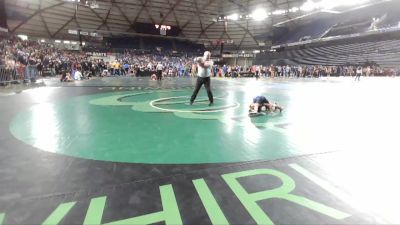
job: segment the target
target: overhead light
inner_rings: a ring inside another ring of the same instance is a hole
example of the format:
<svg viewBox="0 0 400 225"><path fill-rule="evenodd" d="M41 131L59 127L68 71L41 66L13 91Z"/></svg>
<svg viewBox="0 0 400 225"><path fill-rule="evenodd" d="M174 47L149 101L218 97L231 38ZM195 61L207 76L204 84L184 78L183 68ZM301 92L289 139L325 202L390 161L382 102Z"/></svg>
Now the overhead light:
<svg viewBox="0 0 400 225"><path fill-rule="evenodd" d="M85 46L87 44L84 42L82 42L82 46Z"/></svg>
<svg viewBox="0 0 400 225"><path fill-rule="evenodd" d="M271 13L274 15L281 15L286 13L286 10L276 10Z"/></svg>
<svg viewBox="0 0 400 225"><path fill-rule="evenodd" d="M92 8L90 9L95 9L99 8L99 5L98 5L96 0L86 0L85 2L85 6L88 7Z"/></svg>
<svg viewBox="0 0 400 225"><path fill-rule="evenodd" d="M226 18L225 16L220 16L217 18L217 22L224 22Z"/></svg>
<svg viewBox="0 0 400 225"><path fill-rule="evenodd" d="M62 43L66 44L70 44L70 41L66 40Z"/></svg>
<svg viewBox="0 0 400 225"><path fill-rule="evenodd" d="M59 40L55 40L56 43L61 43L61 41Z"/></svg>
<svg viewBox="0 0 400 225"><path fill-rule="evenodd" d="M298 7L294 7L290 9L289 8L289 12L295 12L299 11L299 8Z"/></svg>
<svg viewBox="0 0 400 225"><path fill-rule="evenodd" d="M324 0L317 2L312 1L314 0L308 0L299 8L303 11L307 11L305 12L316 10L314 9L318 9L329 10L339 6L350 6L359 5L368 1L371 1L369 0Z"/></svg>
<svg viewBox="0 0 400 225"><path fill-rule="evenodd" d="M359 5L369 0L350 0L352 1L346 0L334 0L336 1L328 0L322 0L320 4L321 4L321 8L326 9L331 9L340 6L350 6Z"/></svg>
<svg viewBox="0 0 400 225"><path fill-rule="evenodd" d="M256 54L260 53L260 50L254 50L253 53Z"/></svg>
<svg viewBox="0 0 400 225"><path fill-rule="evenodd" d="M338 11L331 10L327 9L324 9L320 11L323 12L334 14L340 14L340 12Z"/></svg>
<svg viewBox="0 0 400 225"><path fill-rule="evenodd" d="M77 30L73 30L69 29L68 32L70 34L72 34L77 35L78 33L78 31Z"/></svg>
<svg viewBox="0 0 400 225"><path fill-rule="evenodd" d="M268 16L268 15L265 9L256 9L256 11L255 9L251 15L250 15L253 19L257 21L261 21L267 18Z"/></svg>
<svg viewBox="0 0 400 225"><path fill-rule="evenodd" d="M300 8L303 12L304 11L308 12L314 10L316 7L317 9L317 4L312 1L313 0L309 0L303 4Z"/></svg>
<svg viewBox="0 0 400 225"><path fill-rule="evenodd" d="M92 9L98 9L99 7L99 5L97 4L91 4L90 7Z"/></svg>
<svg viewBox="0 0 400 225"><path fill-rule="evenodd" d="M41 39L41 42L44 43L46 41L43 39Z"/></svg>
<svg viewBox="0 0 400 225"><path fill-rule="evenodd" d="M22 40L28 40L28 36L27 35L19 34L21 35L16 35Z"/></svg>
<svg viewBox="0 0 400 225"><path fill-rule="evenodd" d="M71 44L76 45L78 43L74 41L72 42L71 43Z"/></svg>
<svg viewBox="0 0 400 225"><path fill-rule="evenodd" d="M226 17L230 20L237 21L239 19L239 15L236 13L234 14L233 14Z"/></svg>

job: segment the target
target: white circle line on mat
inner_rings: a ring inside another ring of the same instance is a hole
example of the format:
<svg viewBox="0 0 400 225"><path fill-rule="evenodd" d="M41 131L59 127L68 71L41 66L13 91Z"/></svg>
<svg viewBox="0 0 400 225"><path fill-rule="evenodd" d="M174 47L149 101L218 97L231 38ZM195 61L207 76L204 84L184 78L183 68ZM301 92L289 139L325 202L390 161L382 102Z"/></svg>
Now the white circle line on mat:
<svg viewBox="0 0 400 225"><path fill-rule="evenodd" d="M202 110L187 110L169 109L161 108L157 106L154 105L154 103L158 101L162 101L171 99L184 98L182 97L188 98L188 96L179 96L177 97L171 97L156 99L150 102L150 106L156 109L163 111L171 112L190 113L205 113L220 112L238 108L241 105L237 102L234 103L234 104L226 106L231 108L219 109L214 109L216 110L211 109L206 111ZM215 97L214 99L223 99L221 98Z"/></svg>

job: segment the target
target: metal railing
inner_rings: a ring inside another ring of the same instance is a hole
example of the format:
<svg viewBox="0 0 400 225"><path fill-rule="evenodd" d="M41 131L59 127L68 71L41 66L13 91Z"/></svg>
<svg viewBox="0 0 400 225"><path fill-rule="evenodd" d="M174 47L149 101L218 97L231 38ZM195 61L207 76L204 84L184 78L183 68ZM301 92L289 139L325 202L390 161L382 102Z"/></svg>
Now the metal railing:
<svg viewBox="0 0 400 225"><path fill-rule="evenodd" d="M8 67L1 65L0 68L0 84L3 85L11 83L32 82L36 80L38 74L37 67L28 65L27 66L23 65L12 67Z"/></svg>
<svg viewBox="0 0 400 225"><path fill-rule="evenodd" d="M18 81L18 79L17 72L15 68L8 68L4 66L0 66L0 83L9 83L13 82Z"/></svg>

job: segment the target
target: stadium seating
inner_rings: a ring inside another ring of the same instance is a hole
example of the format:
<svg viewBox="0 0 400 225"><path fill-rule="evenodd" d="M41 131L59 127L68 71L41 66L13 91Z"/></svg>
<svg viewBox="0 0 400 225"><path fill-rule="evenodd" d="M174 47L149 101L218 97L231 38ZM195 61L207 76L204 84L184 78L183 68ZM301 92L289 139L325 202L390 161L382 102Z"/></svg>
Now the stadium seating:
<svg viewBox="0 0 400 225"><path fill-rule="evenodd" d="M294 49L281 52L266 53L257 55L256 64L268 65L273 64L282 64L280 63L295 65L301 64L308 65L341 65L350 64L355 65L367 62L375 62L384 67L400 66L400 40L386 40L384 41L373 41L361 43L337 44L326 46L312 47L301 49Z"/></svg>
<svg viewBox="0 0 400 225"><path fill-rule="evenodd" d="M295 42L300 41L300 39L306 36L308 36L310 40L311 39L320 38L325 32L328 29L334 25L334 21L325 20L321 20L319 21L315 21L311 23L304 25L298 27L291 31L281 35L277 39L273 40L274 44L281 44Z"/></svg>

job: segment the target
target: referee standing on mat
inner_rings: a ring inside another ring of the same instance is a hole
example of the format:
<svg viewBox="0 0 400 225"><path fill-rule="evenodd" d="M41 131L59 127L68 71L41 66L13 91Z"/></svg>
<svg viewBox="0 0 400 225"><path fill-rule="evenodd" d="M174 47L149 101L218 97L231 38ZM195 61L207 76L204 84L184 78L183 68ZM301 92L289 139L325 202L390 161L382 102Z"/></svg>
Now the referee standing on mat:
<svg viewBox="0 0 400 225"><path fill-rule="evenodd" d="M195 89L192 95L190 100L190 104L192 105L203 83L206 89L209 100L209 106L213 105L213 95L211 91L210 83L210 79L211 71L213 65L213 61L210 59L211 55L210 51L205 51L203 57L199 57L195 59L195 61L198 65L198 71L197 76L198 76Z"/></svg>
<svg viewBox="0 0 400 225"><path fill-rule="evenodd" d="M162 72L164 68L164 67L161 62L158 62L157 67L156 65L157 74L156 72L157 80L162 80Z"/></svg>

